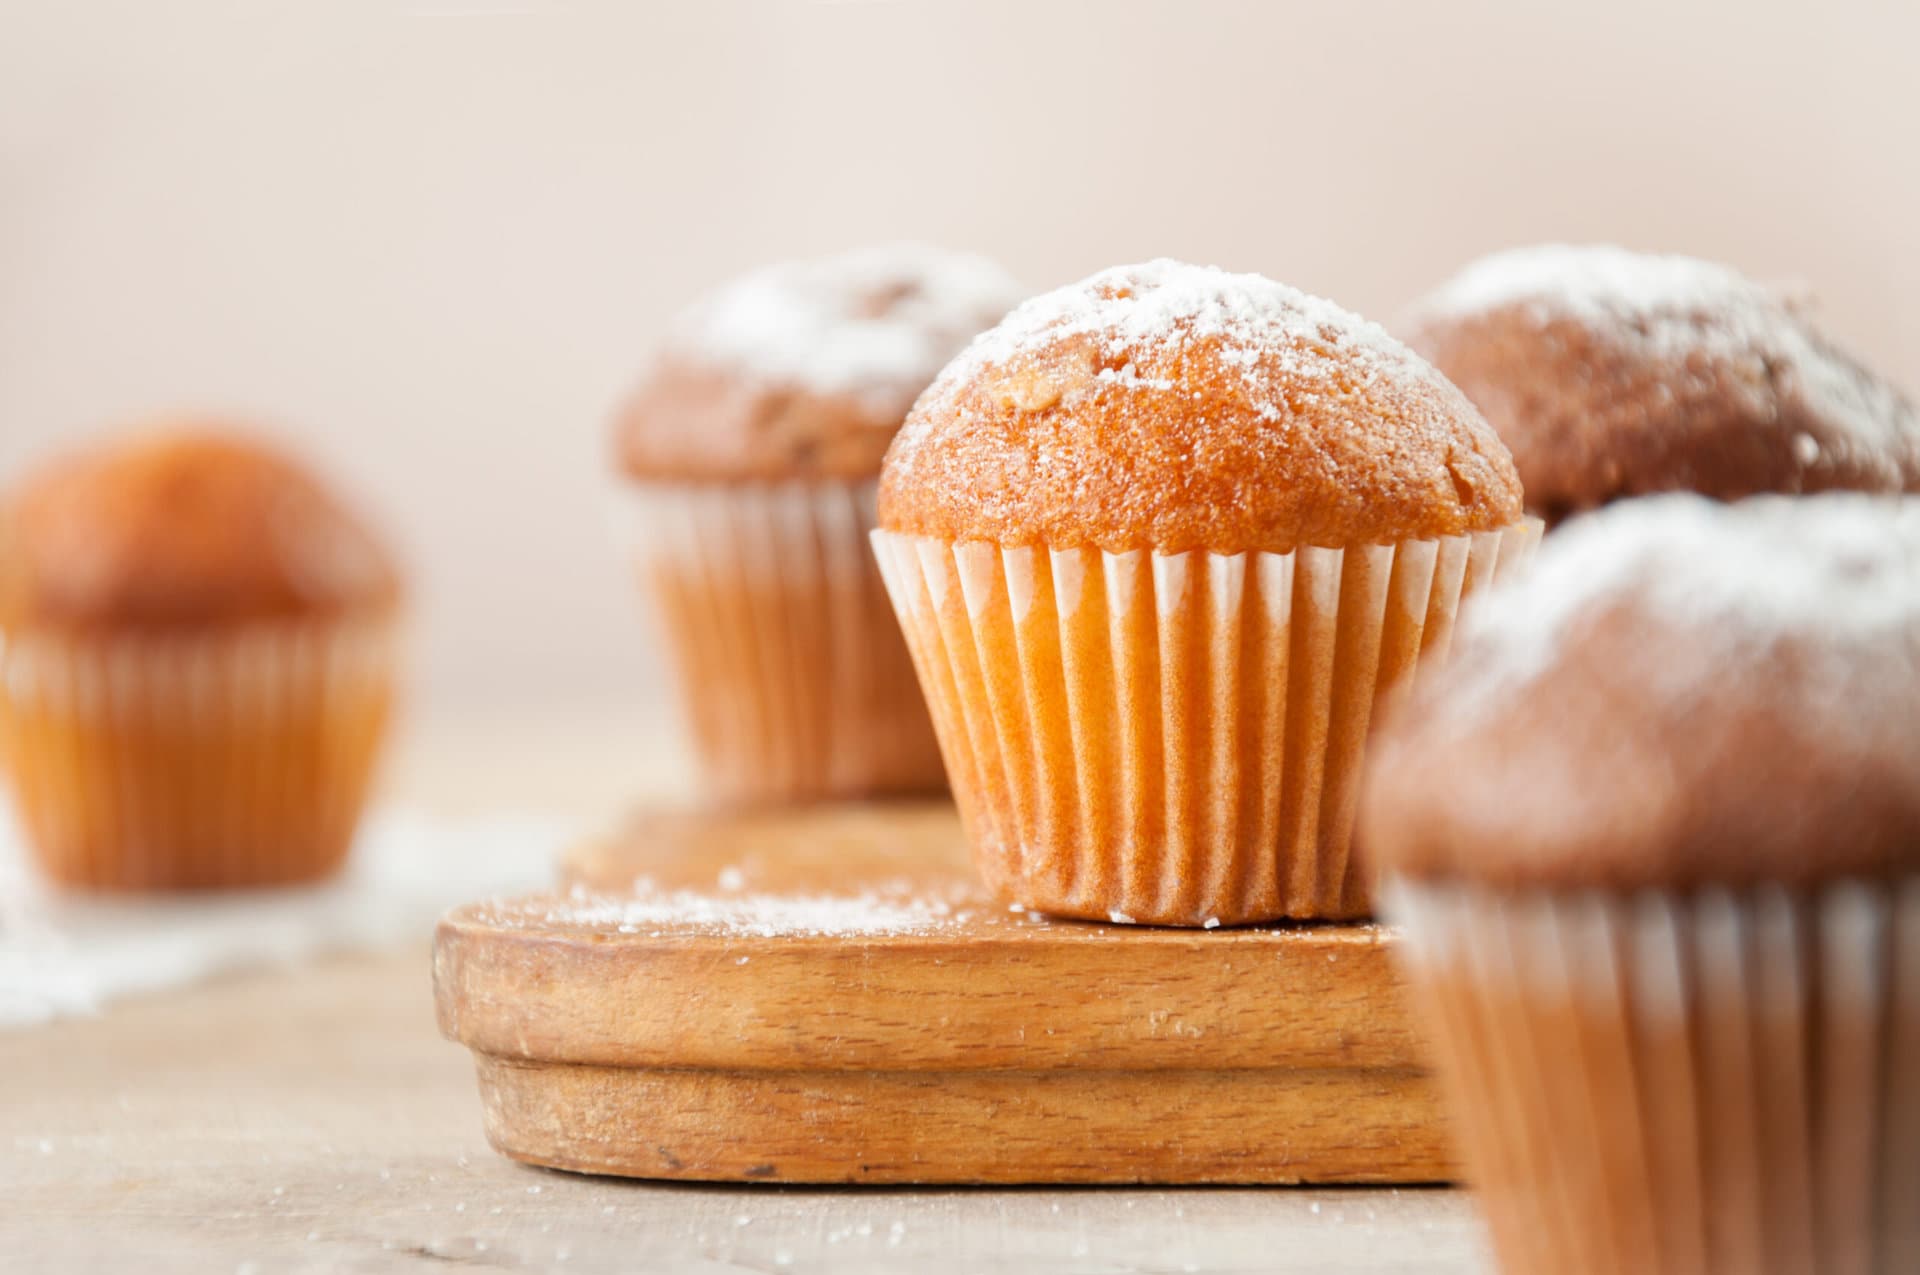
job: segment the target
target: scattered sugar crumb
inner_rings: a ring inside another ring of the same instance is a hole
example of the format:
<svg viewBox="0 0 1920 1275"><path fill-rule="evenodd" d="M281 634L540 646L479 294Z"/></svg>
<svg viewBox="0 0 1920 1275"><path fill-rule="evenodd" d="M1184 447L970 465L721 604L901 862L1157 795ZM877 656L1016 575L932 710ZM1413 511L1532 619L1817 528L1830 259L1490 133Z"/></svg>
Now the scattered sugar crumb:
<svg viewBox="0 0 1920 1275"><path fill-rule="evenodd" d="M601 894L578 886L565 894L531 904L501 903L493 919L501 925L531 928L553 925L604 927L623 934L681 932L755 936L913 934L955 926L966 913L957 914L952 899L930 895L906 881L847 895L781 895L750 893L715 894L685 889L665 889L641 878L627 894Z"/></svg>

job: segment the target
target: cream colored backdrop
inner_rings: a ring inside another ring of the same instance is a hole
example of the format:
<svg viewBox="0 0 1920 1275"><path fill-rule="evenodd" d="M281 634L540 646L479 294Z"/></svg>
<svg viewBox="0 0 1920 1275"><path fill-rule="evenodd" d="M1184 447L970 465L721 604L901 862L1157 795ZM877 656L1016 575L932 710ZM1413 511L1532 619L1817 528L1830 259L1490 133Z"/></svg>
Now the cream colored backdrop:
<svg viewBox="0 0 1920 1275"><path fill-rule="evenodd" d="M1912 388L1920 378L1919 6L1749 4L1712 13L1677 6L1498 4L957 3L468 4L0 3L0 481L56 446L159 407L205 407L271 420L356 490L404 547L419 585L418 707L431 717L584 712L647 723L662 685L622 572L602 537L604 419L671 309L706 283L753 263L886 237L920 237L997 253L1038 288L1121 260L1168 254L1270 273L1381 318L1468 256L1511 242L1565 237L1698 252L1817 288L1830 324Z"/></svg>

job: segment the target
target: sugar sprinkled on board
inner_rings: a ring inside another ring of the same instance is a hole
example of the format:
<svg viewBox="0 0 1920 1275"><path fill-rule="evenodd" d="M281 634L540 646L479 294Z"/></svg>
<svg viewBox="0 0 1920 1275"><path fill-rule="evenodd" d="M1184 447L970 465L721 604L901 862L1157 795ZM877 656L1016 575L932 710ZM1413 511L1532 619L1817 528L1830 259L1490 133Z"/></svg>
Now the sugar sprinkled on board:
<svg viewBox="0 0 1920 1275"><path fill-rule="evenodd" d="M668 889L642 878L625 894L603 894L579 887L527 910L502 904L495 919L507 925L577 925L631 933L697 932L737 936L874 935L919 933L963 923L970 913L956 910L954 900L903 881L850 894L771 894L730 892L723 895L688 889Z"/></svg>
<svg viewBox="0 0 1920 1275"><path fill-rule="evenodd" d="M970 338L999 319L1023 293L996 263L979 255L904 243L869 247L826 258L782 263L755 270L725 285L683 313L667 343L672 355L768 382L801 386L825 394L849 393L868 401L877 412L902 414L937 372Z"/></svg>

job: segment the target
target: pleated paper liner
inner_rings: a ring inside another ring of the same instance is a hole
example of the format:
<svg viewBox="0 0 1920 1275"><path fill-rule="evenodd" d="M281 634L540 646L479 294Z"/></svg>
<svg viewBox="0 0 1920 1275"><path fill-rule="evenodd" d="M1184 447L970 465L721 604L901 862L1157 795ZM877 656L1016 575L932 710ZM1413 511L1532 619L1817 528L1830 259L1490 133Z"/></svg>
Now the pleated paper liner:
<svg viewBox="0 0 1920 1275"><path fill-rule="evenodd" d="M979 866L996 891L1027 906L1064 916L1177 925L1225 925L1289 918L1354 918L1371 911L1368 875L1349 855L1358 774L1371 719L1422 664L1446 651L1462 597L1525 561L1539 538L1539 523L1531 520L1504 530L1393 545L1229 555L1009 548L876 532L873 543L921 679Z"/></svg>
<svg viewBox="0 0 1920 1275"><path fill-rule="evenodd" d="M28 632L0 640L0 757L9 773L18 817L43 871L60 883L98 889L173 889L271 885L317 879L337 869L347 855L390 715L396 669L396 623L382 619L264 624L224 635L87 637Z"/></svg>
<svg viewBox="0 0 1920 1275"><path fill-rule="evenodd" d="M731 485L625 484L619 519L624 539L649 590L677 669L682 704L712 792L725 800L776 801L938 791L945 782L939 754L909 659L866 546L866 533L874 524L875 483L871 481Z"/></svg>
<svg viewBox="0 0 1920 1275"><path fill-rule="evenodd" d="M1432 1025L1441 1077L1471 1180L1479 1187L1505 1271L1670 1275L1886 1275L1920 1270L1920 877L1892 883L1844 883L1807 895L1777 887L1687 895L1578 893L1506 896L1477 888L1393 883L1388 908L1407 931L1414 1004Z"/></svg>

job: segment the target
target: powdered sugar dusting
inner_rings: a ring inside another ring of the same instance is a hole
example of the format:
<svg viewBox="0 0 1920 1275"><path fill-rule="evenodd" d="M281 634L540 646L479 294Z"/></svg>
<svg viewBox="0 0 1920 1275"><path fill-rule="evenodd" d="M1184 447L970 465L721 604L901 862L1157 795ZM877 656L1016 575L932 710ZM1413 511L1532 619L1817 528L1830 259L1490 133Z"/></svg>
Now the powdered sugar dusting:
<svg viewBox="0 0 1920 1275"><path fill-rule="evenodd" d="M1547 244L1500 251L1473 262L1427 297L1418 308L1419 312L1463 317L1520 304L1542 314L1589 320L1654 321L1641 335L1652 340L1663 336L1663 321L1711 315L1738 318L1737 311L1776 311L1784 308L1780 295L1723 265L1682 255L1641 253L1610 245Z"/></svg>
<svg viewBox="0 0 1920 1275"><path fill-rule="evenodd" d="M716 291L682 315L667 346L674 355L769 382L800 386L824 394L852 393L881 413L903 414L944 363L971 338L1003 315L1022 293L1008 274L988 258L910 243L866 248L823 259L777 264L749 273Z"/></svg>
<svg viewBox="0 0 1920 1275"><path fill-rule="evenodd" d="M528 926L561 925L603 929L622 934L700 933L727 936L781 937L800 936L857 936L925 933L967 923L976 915L965 897L944 897L906 882L879 886L849 894L783 894L736 892L720 894L688 889L668 889L642 878L625 894L601 893L578 887L531 909L502 909L496 918L503 923Z"/></svg>
<svg viewBox="0 0 1920 1275"><path fill-rule="evenodd" d="M926 398L935 404L991 367L1005 365L1038 349L1088 337L1108 364L1093 376L1101 384L1139 392L1175 392L1173 380L1140 372L1136 364L1161 360L1193 341L1218 341L1217 362L1240 375L1256 412L1270 420L1289 414L1288 397L1309 393L1333 363L1360 385L1416 383L1444 393L1452 389L1427 363L1377 325L1329 301L1259 275L1160 259L1137 265L1115 267L1024 302L994 328L981 334L944 370ZM933 413L915 412L924 433Z"/></svg>
<svg viewBox="0 0 1920 1275"><path fill-rule="evenodd" d="M1463 320L1516 307L1537 323L1576 322L1602 334L1635 356L1674 364L1677 376L1688 375L1690 360L1710 359L1741 368L1757 414L1765 416L1777 395L1797 391L1817 414L1836 423L1851 437L1839 445L1874 451L1911 446L1920 425L1913 409L1888 383L1870 375L1828 343L1806 319L1802 297L1749 279L1727 266L1682 255L1641 253L1610 245L1547 244L1498 252L1471 264L1411 309L1409 321ZM1818 457L1796 442L1802 463L1811 465Z"/></svg>
<svg viewBox="0 0 1920 1275"><path fill-rule="evenodd" d="M1813 497L1762 497L1728 506L1685 494L1622 502L1571 522L1545 542L1533 566L1517 580L1484 593L1462 620L1458 661L1449 675L1447 705L1473 715L1512 700L1553 665L1556 653L1574 626L1604 611L1632 603L1654 620L1697 633L1729 657L1788 638L1827 656L1813 673L1869 687L1892 660L1909 684L1920 672L1920 530L1920 499L1838 494Z"/></svg>

